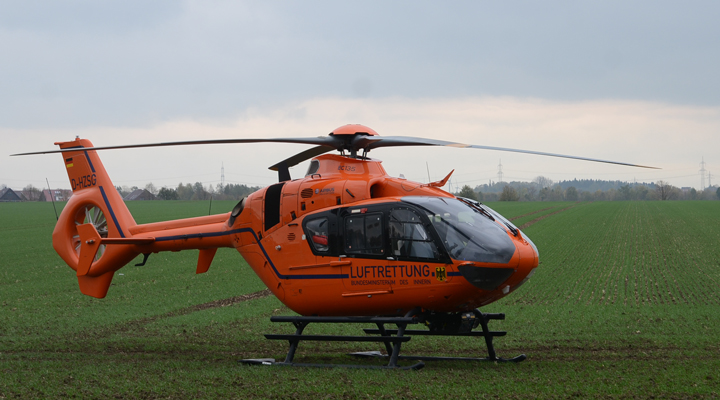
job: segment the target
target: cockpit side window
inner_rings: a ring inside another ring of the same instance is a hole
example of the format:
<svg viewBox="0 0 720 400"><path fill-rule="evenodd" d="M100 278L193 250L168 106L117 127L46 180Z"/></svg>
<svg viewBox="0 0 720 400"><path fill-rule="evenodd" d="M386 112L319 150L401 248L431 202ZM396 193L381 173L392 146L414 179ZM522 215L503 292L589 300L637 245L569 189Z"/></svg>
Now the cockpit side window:
<svg viewBox="0 0 720 400"><path fill-rule="evenodd" d="M307 176L317 173L317 172L319 169L319 161L317 160L312 160L310 164L307 172L306 175Z"/></svg>
<svg viewBox="0 0 720 400"><path fill-rule="evenodd" d="M308 241L316 253L328 253L330 249L330 242L329 222L327 216L322 218L319 218L308 221L305 225L305 229Z"/></svg>
<svg viewBox="0 0 720 400"><path fill-rule="evenodd" d="M424 226L419 214L412 210L407 208L395 208L390 211L389 216L389 233L392 255L400 259L437 259L439 255L436 245Z"/></svg>
<svg viewBox="0 0 720 400"><path fill-rule="evenodd" d="M345 252L349 254L360 254L381 256L385 254L384 243L385 243L383 231L382 217L382 213L367 214L347 216L344 221L344 232Z"/></svg>

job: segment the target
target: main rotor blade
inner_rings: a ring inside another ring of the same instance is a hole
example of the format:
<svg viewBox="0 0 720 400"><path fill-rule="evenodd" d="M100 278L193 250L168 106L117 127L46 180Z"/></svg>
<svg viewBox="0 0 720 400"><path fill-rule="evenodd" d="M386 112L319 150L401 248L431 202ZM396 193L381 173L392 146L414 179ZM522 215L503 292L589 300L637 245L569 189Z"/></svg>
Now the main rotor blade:
<svg viewBox="0 0 720 400"><path fill-rule="evenodd" d="M288 168L296 165L302 162L317 156L328 152L334 150L327 146L317 146L297 154L274 165L268 168L276 172L284 162Z"/></svg>
<svg viewBox="0 0 720 400"><path fill-rule="evenodd" d="M230 144L253 143L262 143L266 142L275 143L286 143L303 144L318 145L329 148L328 152L333 149L343 149L344 140L331 136L323 136L325 137L305 138L276 138L254 139L223 139L203 140L189 141L167 142L143 144L90 147L82 149L84 150L102 150L119 149L140 148L155 147L178 146L191 145L214 144ZM63 149L14 154L10 156L18 156L44 154L59 153L73 151L77 151L77 148Z"/></svg>
<svg viewBox="0 0 720 400"><path fill-rule="evenodd" d="M470 148L490 150L521 153L581 160L595 162L612 164L652 169L659 169L661 168L621 162L597 159L585 157L567 155L536 151L491 146L475 145L431 139L413 137L395 136L386 137L370 136L356 137L353 143L358 149L364 149L368 150L384 147L413 146L439 146L463 148Z"/></svg>
<svg viewBox="0 0 720 400"><path fill-rule="evenodd" d="M208 144L272 143L290 143L316 145L317 147L298 154L286 160L288 167L333 149L341 151L345 150L356 151L362 150L369 151L373 149L384 147L415 146L439 146L465 148L471 148L500 151L530 154L587 161L653 169L661 168L621 162L560 154L491 146L475 145L431 139L413 137L395 136L384 137L363 135L347 136L342 137L333 135L310 138L275 138L253 139L224 139L168 142L145 144L106 146L87 148L83 150L100 150L157 147ZM77 148L64 149L25 153L13 154L13 156L59 153L73 151L77 151ZM270 167L270 169L277 170L282 162Z"/></svg>

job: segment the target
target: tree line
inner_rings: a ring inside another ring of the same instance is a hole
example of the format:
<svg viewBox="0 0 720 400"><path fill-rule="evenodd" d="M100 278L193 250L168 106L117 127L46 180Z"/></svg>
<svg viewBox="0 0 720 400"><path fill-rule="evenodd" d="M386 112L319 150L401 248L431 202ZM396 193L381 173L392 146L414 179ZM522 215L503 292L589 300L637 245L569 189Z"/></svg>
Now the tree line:
<svg viewBox="0 0 720 400"><path fill-rule="evenodd" d="M145 184L144 189L151 193L161 200L208 200L211 198L215 200L238 200L260 189L260 187L253 186L249 186L242 184L218 184L215 186L209 185L205 186L200 181L193 184L180 182L177 187L169 187L165 186L159 189L152 183ZM123 198L140 187L134 186L130 187L126 186L117 186L116 188Z"/></svg>
<svg viewBox="0 0 720 400"><path fill-rule="evenodd" d="M488 202L495 201L612 201L635 200L716 200L720 199L720 187L715 186L699 191L693 188L683 189L676 187L665 181L661 181L649 183L632 183L617 181L579 180L555 182L545 176L538 176L531 182L493 182L473 188L467 185L463 186L455 195Z"/></svg>
<svg viewBox="0 0 720 400"><path fill-rule="evenodd" d="M636 200L720 200L720 188L716 185L700 191L693 188L687 189L678 188L665 181L646 183L631 183L618 181L578 180L556 182L544 176L538 176L531 182L492 182L473 188L465 184L455 195L486 202L497 201L611 201ZM181 184L174 187L164 186L158 189L152 182L143 187L159 199L166 200L208 200L212 198L216 200L238 200L262 188L240 184L230 184L204 185L200 182ZM45 201L42 190L30 184L20 191L28 201ZM140 187L134 186L115 186L123 198ZM0 188L8 187L3 184Z"/></svg>

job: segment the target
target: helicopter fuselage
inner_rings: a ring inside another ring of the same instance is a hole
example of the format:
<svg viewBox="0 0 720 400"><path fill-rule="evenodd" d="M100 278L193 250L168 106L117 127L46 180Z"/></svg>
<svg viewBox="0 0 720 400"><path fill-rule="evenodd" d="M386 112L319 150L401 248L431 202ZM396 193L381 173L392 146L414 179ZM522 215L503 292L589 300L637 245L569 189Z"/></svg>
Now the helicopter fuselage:
<svg viewBox="0 0 720 400"><path fill-rule="evenodd" d="M482 204L459 198L438 188L445 182L423 184L388 176L379 160L339 155L323 155L313 158L305 178L284 181L259 190L243 199L230 213L137 225L114 187L94 150L82 150L93 145L86 139L78 139L58 144L64 149L78 149L64 154L69 175L91 176L90 185L76 187L53 232L53 246L70 267L76 270L81 291L89 296L105 297L114 273L140 254L191 249L200 249L196 273L207 272L218 247L236 248L272 293L291 309L302 315L401 315L416 307L435 312L461 312L488 304L508 294L524 283L538 264L538 252L533 243L507 220Z"/></svg>
<svg viewBox="0 0 720 400"><path fill-rule="evenodd" d="M439 188L388 176L379 161L332 155L325 155L314 159L306 177L273 185L250 195L228 229L237 232L236 248L272 292L291 309L303 315L400 315L416 307L441 312L467 311L499 299L518 287L538 264L537 250L523 234L494 217L480 205L461 201Z"/></svg>

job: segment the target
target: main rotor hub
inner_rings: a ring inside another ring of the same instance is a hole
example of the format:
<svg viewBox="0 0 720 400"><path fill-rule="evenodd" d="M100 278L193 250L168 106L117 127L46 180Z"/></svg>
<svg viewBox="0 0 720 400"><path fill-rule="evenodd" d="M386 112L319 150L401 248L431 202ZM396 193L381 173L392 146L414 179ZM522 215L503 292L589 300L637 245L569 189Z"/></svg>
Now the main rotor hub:
<svg viewBox="0 0 720 400"><path fill-rule="evenodd" d="M367 145L361 138L369 136L379 136L376 131L366 126L358 124L349 124L340 127L331 132L329 136L338 138L336 139L342 139L342 144L336 147L343 155L346 150L350 152L350 157L356 158L358 150L363 149L363 159L368 150L364 147Z"/></svg>
<svg viewBox="0 0 720 400"><path fill-rule="evenodd" d="M337 128L330 133L330 135L338 136L339 135L357 135L378 136L378 133L372 129L366 126L359 124L348 124Z"/></svg>

